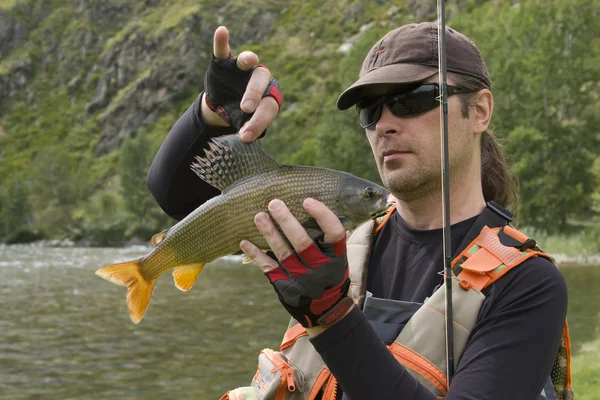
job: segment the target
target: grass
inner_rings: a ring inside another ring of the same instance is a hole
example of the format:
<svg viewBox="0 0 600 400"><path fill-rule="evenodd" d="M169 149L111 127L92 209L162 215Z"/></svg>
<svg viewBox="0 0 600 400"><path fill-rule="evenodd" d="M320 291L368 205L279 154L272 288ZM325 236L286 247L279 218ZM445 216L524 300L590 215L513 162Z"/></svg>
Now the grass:
<svg viewBox="0 0 600 400"><path fill-rule="evenodd" d="M6 10L10 10L13 7L18 3L18 0L0 0L0 9Z"/></svg>
<svg viewBox="0 0 600 400"><path fill-rule="evenodd" d="M4 75L8 75L14 67L21 63L26 64L31 63L31 55L30 57L31 46L25 45L16 49L8 54L0 63L0 76Z"/></svg>
<svg viewBox="0 0 600 400"><path fill-rule="evenodd" d="M597 339L596 341L585 345L577 355L572 358L572 368L573 386L576 400L600 400L600 339Z"/></svg>
<svg viewBox="0 0 600 400"><path fill-rule="evenodd" d="M540 231L528 227L524 227L519 229L525 234L535 239L544 251L554 255L563 254L570 257L598 255L600 252L597 241L596 243L591 231L595 227L588 227L575 233L561 234L554 234L550 235Z"/></svg>
<svg viewBox="0 0 600 400"><path fill-rule="evenodd" d="M197 13L200 11L200 7L198 4L194 4L183 7L173 7L169 8L167 12L163 17L160 24L159 29L154 33L157 35L165 30L176 28L180 23L184 19L189 16Z"/></svg>

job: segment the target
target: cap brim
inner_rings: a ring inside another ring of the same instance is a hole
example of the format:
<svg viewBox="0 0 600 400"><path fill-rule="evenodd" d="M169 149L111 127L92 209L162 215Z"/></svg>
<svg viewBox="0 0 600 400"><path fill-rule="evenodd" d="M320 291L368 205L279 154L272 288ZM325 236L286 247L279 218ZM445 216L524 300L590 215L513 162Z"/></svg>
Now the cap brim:
<svg viewBox="0 0 600 400"><path fill-rule="evenodd" d="M438 68L419 64L394 64L381 67L366 74L357 81L340 95L337 101L337 108L340 110L345 110L356 104L365 97L364 92L368 86L383 84L400 84L420 81L429 77L438 72Z"/></svg>

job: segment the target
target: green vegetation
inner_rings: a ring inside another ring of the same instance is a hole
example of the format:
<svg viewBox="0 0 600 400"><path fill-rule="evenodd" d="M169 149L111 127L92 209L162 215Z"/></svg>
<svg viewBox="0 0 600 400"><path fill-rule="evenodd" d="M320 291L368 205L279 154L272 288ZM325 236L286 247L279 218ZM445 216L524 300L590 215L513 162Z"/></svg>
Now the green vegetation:
<svg viewBox="0 0 600 400"><path fill-rule="evenodd" d="M590 343L576 355L572 359L572 368L573 386L575 393L575 397L579 400L598 400L600 396L599 390L600 386L600 357L598 357L600 350L600 339Z"/></svg>
<svg viewBox="0 0 600 400"><path fill-rule="evenodd" d="M597 130L600 86L599 55L587 56L591 48L599 48L600 27L595 23L594 0L568 1L524 2L515 7L505 2L499 7L490 8L482 7L459 19L456 25L458 29L469 31L486 58L494 83L494 91L496 95L495 127L506 139L509 151L515 161L514 170L519 177L521 185L521 206L519 211L524 223L556 232L566 230L568 218L589 217L593 201L590 195L598 186L598 177L593 174L592 166L598 155L600 137ZM483 20L495 20L494 24L479 24Z"/></svg>
<svg viewBox="0 0 600 400"><path fill-rule="evenodd" d="M218 5L207 0L115 1L82 4L76 9L67 1L0 0L0 7L30 29L27 39L0 59L0 94L12 83L19 85L12 95L0 99L0 242L40 237L82 239L98 243L118 243L135 238L147 239L151 233L167 228L170 222L155 204L144 185L148 165L169 129L201 91L204 63L210 53L212 31L221 23L231 28L233 53L248 49L256 52L282 84L285 106L263 142L268 151L281 162L324 166L348 171L373 180L379 179L364 133L358 125L354 110L339 112L334 105L338 95L356 79L365 54L379 37L396 26L423 19L423 15L436 9L402 1L391 7L386 2L345 0L295 1L264 0L252 3L230 0ZM506 145L521 183L520 223L550 251L576 254L600 252L600 133L600 25L596 23L598 10L593 0L528 0L515 5L496 0L487 2L470 1L462 8L449 6L449 25L472 37L481 50L491 72L496 105L493 128ZM162 96L171 89L155 79L178 76L190 54L201 54L195 72L185 71L186 84L158 107L133 104ZM99 143L110 138L109 154L96 151Z"/></svg>
<svg viewBox="0 0 600 400"><path fill-rule="evenodd" d="M0 0L0 9L7 10L11 9L18 1L19 0Z"/></svg>

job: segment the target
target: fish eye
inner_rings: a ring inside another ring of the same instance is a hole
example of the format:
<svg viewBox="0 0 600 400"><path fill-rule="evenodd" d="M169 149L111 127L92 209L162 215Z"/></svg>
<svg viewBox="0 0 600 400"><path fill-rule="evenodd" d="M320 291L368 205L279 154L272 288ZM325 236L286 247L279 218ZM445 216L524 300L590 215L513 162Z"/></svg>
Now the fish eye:
<svg viewBox="0 0 600 400"><path fill-rule="evenodd" d="M375 189L369 186L370 187L365 188L365 189L364 193L366 198L371 199L375 197L376 193Z"/></svg>

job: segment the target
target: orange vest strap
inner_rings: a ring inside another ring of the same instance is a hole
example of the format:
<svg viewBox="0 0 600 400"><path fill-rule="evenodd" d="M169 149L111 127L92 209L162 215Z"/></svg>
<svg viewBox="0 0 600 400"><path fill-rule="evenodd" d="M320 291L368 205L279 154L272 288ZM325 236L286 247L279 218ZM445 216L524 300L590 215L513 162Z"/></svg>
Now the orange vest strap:
<svg viewBox="0 0 600 400"><path fill-rule="evenodd" d="M464 288L474 287L480 291L494 282L501 277L511 269L532 257L539 256L550 258L546 253L529 249L525 251L520 251L516 248L510 246L506 246L501 243L498 234L500 230L522 243L528 240L528 237L510 226L492 229L485 226L478 237L465 248L462 253L455 258L453 262L453 266L460 266L461 272L456 276L467 283L460 285Z"/></svg>
<svg viewBox="0 0 600 400"><path fill-rule="evenodd" d="M297 323L291 327L286 331L279 349L282 350L294 344L298 338L303 336L307 336L308 334L305 328L299 323Z"/></svg>
<svg viewBox="0 0 600 400"><path fill-rule="evenodd" d="M240 395L238 395L235 391L231 390L233 391L229 391L218 400L243 400Z"/></svg>
<svg viewBox="0 0 600 400"><path fill-rule="evenodd" d="M435 365L414 351L396 342L394 342L388 347L394 356L402 365L411 369L426 379L444 395L447 393L447 382L446 375Z"/></svg>
<svg viewBox="0 0 600 400"><path fill-rule="evenodd" d="M566 373L567 377L566 386L568 389L572 388L571 365L571 349L569 331L567 320L565 322L563 329L563 337L565 342L566 358Z"/></svg>
<svg viewBox="0 0 600 400"><path fill-rule="evenodd" d="M387 223L391 216L396 210L396 205L394 204L393 206L388 209L384 218L377 226L374 232L374 235L377 235L386 223Z"/></svg>

